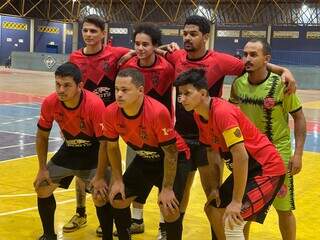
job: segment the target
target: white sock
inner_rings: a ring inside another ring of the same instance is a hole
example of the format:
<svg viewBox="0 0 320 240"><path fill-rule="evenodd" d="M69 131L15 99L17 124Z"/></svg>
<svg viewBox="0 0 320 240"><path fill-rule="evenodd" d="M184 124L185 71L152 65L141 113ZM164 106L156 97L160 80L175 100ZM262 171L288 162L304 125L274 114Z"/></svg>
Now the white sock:
<svg viewBox="0 0 320 240"><path fill-rule="evenodd" d="M136 208L132 207L131 211L132 215L131 217L134 219L141 220L143 219L143 209Z"/></svg>
<svg viewBox="0 0 320 240"><path fill-rule="evenodd" d="M243 223L239 225L234 226L232 230L227 226L225 226L225 232L226 240L245 240L244 234L243 231L244 227L246 223L246 221L243 221Z"/></svg>
<svg viewBox="0 0 320 240"><path fill-rule="evenodd" d="M159 222L161 223L165 223L165 221L162 213L161 212L160 210L160 218Z"/></svg>

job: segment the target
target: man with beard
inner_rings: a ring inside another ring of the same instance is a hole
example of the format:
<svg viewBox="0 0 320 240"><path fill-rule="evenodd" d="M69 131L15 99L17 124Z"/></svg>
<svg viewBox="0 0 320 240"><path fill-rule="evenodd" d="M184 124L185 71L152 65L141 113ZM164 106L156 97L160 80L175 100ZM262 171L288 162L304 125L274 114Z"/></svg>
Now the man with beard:
<svg viewBox="0 0 320 240"><path fill-rule="evenodd" d="M285 95L284 90L285 86L278 75L269 72L266 66L271 57L271 49L269 44L262 40L252 39L244 46L244 57L246 73L238 78L233 83L229 101L239 105L241 109L260 130L267 135L270 141L274 144L281 155L287 169L285 181L274 201L273 205L277 211L279 220L279 227L284 240L296 240L296 220L293 211L295 209L293 176L301 171L303 150L306 134L306 123L301 103L296 94ZM289 113L294 121L295 150L293 156L291 156L291 141L289 123L288 125ZM249 234L249 222L245 228L248 236Z"/></svg>

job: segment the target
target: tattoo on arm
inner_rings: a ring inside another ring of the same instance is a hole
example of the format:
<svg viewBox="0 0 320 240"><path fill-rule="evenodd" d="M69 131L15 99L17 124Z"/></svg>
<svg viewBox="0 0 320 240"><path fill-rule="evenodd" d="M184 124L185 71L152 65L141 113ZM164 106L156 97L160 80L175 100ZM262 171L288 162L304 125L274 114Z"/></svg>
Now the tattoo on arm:
<svg viewBox="0 0 320 240"><path fill-rule="evenodd" d="M173 186L176 174L177 167L177 163L178 153L177 148L175 144L169 144L171 145L163 146L162 147L162 148L164 152L164 170L163 187L166 188L172 188Z"/></svg>

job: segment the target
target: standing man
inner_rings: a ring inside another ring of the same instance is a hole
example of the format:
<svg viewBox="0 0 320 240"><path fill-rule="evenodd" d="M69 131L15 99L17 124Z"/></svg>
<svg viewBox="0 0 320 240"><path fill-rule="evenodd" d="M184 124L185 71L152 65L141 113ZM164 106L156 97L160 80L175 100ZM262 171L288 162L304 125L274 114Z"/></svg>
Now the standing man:
<svg viewBox="0 0 320 240"><path fill-rule="evenodd" d="M155 186L159 188L158 204L163 214L166 224L167 236L169 240L180 240L182 236L182 223L180 217L179 204L182 198L185 183L187 177L187 173L177 166L177 162L184 162L188 156L188 149L186 145L180 145L176 143L177 135L173 128L173 123L167 108L157 101L150 97L144 95L144 79L142 74L136 69L129 68L120 71L117 76L115 84L116 94L116 102L108 106L105 111L103 121L103 125L104 135L107 139L107 147L100 149L101 155L108 154L112 169L113 183L111 187L109 195L112 204L115 209L114 213L119 239L124 240L130 239L130 210L129 206L134 199L139 198L144 199L150 191L150 187ZM136 157L122 176L121 157L118 140L119 134L130 147L136 151ZM107 193L107 186L103 179L103 175L105 163L103 158L99 158L98 170L95 179L94 186L97 192Z"/></svg>
<svg viewBox="0 0 320 240"><path fill-rule="evenodd" d="M206 213L211 224L218 239L243 240L244 238L243 229L246 221L255 221L263 224L268 209L283 183L285 172L285 167L281 158L276 149L266 136L261 133L238 108L222 99L216 98L210 98L208 90L208 83L205 77L205 72L200 69L192 69L179 76L175 82L181 96L181 102L187 111L195 110L194 116L199 130L199 140L203 145L207 146L207 152L209 163L214 165L219 154L227 161L227 165L232 173L219 187L221 179L219 167L215 167L207 180L213 184L214 190L209 197L205 209Z"/></svg>
<svg viewBox="0 0 320 240"><path fill-rule="evenodd" d="M85 47L70 54L70 61L76 64L81 69L84 84L84 88L98 95L103 101L106 106L113 102L114 102L114 80L118 70L117 63L121 56L129 52L129 49L120 47L113 47L109 44L105 46L103 44L103 40L106 36L105 25L105 21L97 15L93 14L85 17L82 24L82 36L85 43ZM76 194L77 206L76 213L63 228L63 232L71 232L75 231L86 224L87 220L86 211L86 194L84 184L79 178L76 178ZM99 226L96 231L98 236L102 236L102 231Z"/></svg>
<svg viewBox="0 0 320 240"><path fill-rule="evenodd" d="M136 26L133 36L134 46L136 53L136 55L121 66L121 69L131 68L135 68L143 74L145 82L144 91L145 94L155 99L167 107L168 111L173 114L172 94L174 78L174 68L165 58L155 53L156 48L161 45L161 30L155 24L149 23L143 23ZM146 199L136 198L133 203L131 211L132 215L132 223L130 229L131 234L144 233L143 209ZM136 153L128 146L126 157L126 165L128 168ZM165 226L163 217L161 216L159 228L165 236ZM183 169L188 170L186 165ZM150 187L149 192L152 191ZM188 165L188 162L184 163Z"/></svg>
<svg viewBox="0 0 320 240"><path fill-rule="evenodd" d="M260 130L267 135L269 139L276 147L284 161L287 171L285 180L273 204L278 214L279 227L284 240L296 240L296 222L295 217L292 211L295 209L294 196L293 176L301 171L303 150L306 134L306 123L301 103L296 94L292 94L288 95L284 94L285 86L278 75L269 72L266 66L271 58L271 49L269 44L262 40L252 39L244 46L244 58L246 73L235 80L232 86L231 95L229 101L239 105L241 109ZM291 115L294 121L295 150L293 156L291 156L291 146L290 129L288 124L289 114ZM247 229L249 234L249 223Z"/></svg>
<svg viewBox="0 0 320 240"><path fill-rule="evenodd" d="M87 189L90 182L95 173L98 159L99 142L97 138L102 135L101 126L101 116L104 110L104 105L101 99L94 94L86 90L82 90L81 73L77 66L68 62L58 67L55 73L56 88L56 92L46 97L41 107L41 114L39 119L36 143L36 147L39 164L39 170L34 182L34 186L38 196L38 208L43 228L44 233L38 240L53 240L57 239L54 229L54 216L56 204L53 192L58 187L68 188L70 181L64 180L76 176L84 182ZM47 164L48 142L51 128L54 121L57 121L64 138L64 143ZM103 239L108 240L112 239L112 222L108 222L108 217L111 216L111 209L101 207L103 203L97 198L93 198L96 206L97 214L103 230L109 228L109 236L105 235ZM102 177L105 178L105 172Z"/></svg>

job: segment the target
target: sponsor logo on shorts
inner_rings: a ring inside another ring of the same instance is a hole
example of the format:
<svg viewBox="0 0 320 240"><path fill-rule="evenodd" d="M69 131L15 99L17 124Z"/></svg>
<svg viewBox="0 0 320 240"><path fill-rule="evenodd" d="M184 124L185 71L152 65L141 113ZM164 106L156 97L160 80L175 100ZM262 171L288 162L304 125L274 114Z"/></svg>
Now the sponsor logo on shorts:
<svg viewBox="0 0 320 240"><path fill-rule="evenodd" d="M287 185L283 184L280 189L277 195L278 198L285 198L287 194L288 190L288 189Z"/></svg>
<svg viewBox="0 0 320 240"><path fill-rule="evenodd" d="M92 145L91 141L86 140L82 139L73 139L71 140L66 140L66 145L69 147L88 147Z"/></svg>
<svg viewBox="0 0 320 240"><path fill-rule="evenodd" d="M151 160L160 158L160 154L157 152L148 151L142 150L138 150L137 152L136 150L136 154L141 157L148 160L148 159Z"/></svg>

